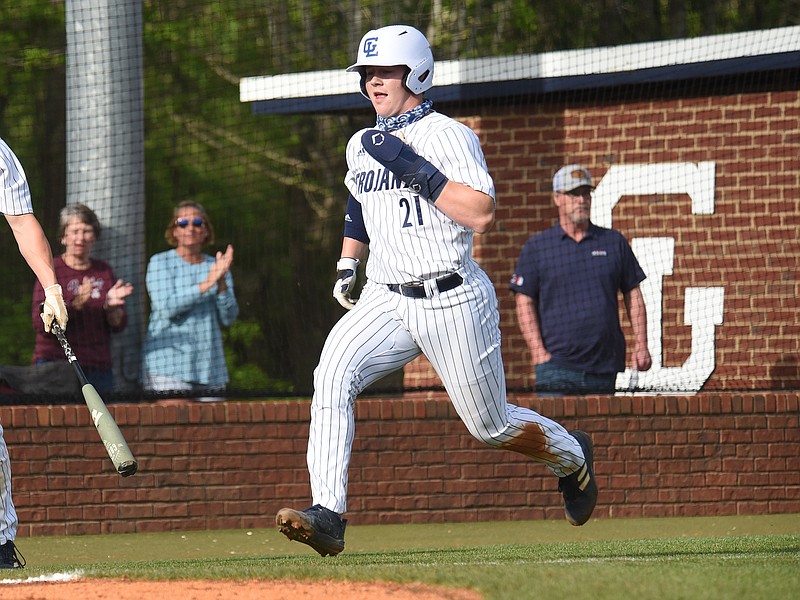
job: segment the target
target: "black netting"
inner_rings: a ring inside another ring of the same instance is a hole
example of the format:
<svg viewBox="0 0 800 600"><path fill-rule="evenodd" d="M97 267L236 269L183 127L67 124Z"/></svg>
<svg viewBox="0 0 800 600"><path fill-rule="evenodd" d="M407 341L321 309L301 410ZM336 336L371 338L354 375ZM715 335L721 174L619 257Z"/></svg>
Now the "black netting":
<svg viewBox="0 0 800 600"><path fill-rule="evenodd" d="M353 62L358 41L370 27L399 22L415 25L429 37L438 63L431 97L437 109L466 122L479 134L497 189L497 222L493 231L476 239L476 255L497 288L509 389L530 389L534 384L531 352L521 332L509 283L526 239L551 226L558 215L551 194L555 170L571 162L587 166L593 177L592 222L622 232L648 276L642 286L648 311L648 343L655 367L648 373L630 371L635 336L619 293L617 308L627 349L616 389L677 392L798 387L797 242L799 29L793 1L759 3L754 9L730 2L510 2L362 3L221 1L119 3L22 1L1 9L3 47L0 134L20 159L28 175L35 209L57 256L63 252L58 217L64 205L85 204L97 214L103 231L92 252L135 290L127 299L128 327L111 336L115 399L198 395L198 391L141 392L142 355L152 308L145 281L151 257L172 249L164 234L180 201L198 202L215 229L215 241L202 249L211 256L232 244L236 254L231 273L239 312L230 327L222 327L221 354L228 377L214 375L205 397L307 396L324 338L343 310L331 297L346 202L344 145L354 131L371 123L375 115L344 68ZM33 278L8 230L1 237L0 366L30 366L34 354ZM376 385L384 391L438 386L427 364L416 364ZM186 331L174 341L186 372L196 372L214 338L200 350ZM552 331L559 340L599 324L598 315L573 315ZM580 310L596 308L586 272L563 264L573 280L586 282ZM176 322L184 318L179 291L167 291ZM14 388L6 385L3 400L14 401ZM174 285L181 277L173 272L163 283Z"/></svg>

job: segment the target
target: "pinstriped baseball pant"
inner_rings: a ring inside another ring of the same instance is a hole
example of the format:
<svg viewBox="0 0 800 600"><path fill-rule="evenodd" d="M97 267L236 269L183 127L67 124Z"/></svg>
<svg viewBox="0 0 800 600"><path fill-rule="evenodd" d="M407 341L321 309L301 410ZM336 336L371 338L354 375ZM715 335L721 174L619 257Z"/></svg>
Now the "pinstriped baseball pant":
<svg viewBox="0 0 800 600"><path fill-rule="evenodd" d="M9 453L3 437L3 429L0 424L0 545L4 544L15 539L18 525L18 520L11 494L11 471Z"/></svg>
<svg viewBox="0 0 800 600"><path fill-rule="evenodd" d="M545 464L558 476L572 473L585 462L578 442L560 424L529 409L507 403L504 372L500 349L499 315L494 287L484 272L466 274L464 283L457 288L430 298L409 298L388 290L386 285L367 282L355 307L344 315L331 331L323 348L315 373L307 460L314 502L340 514L346 511L348 469L355 430L354 403L358 394L371 384L403 366L421 354L425 354L439 376L459 416L472 436L490 446L519 452Z"/></svg>

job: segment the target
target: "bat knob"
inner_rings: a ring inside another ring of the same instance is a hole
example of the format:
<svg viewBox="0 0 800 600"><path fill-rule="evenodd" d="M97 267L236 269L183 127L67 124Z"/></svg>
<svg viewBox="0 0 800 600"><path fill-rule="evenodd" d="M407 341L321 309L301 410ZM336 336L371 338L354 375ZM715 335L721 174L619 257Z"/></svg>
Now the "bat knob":
<svg viewBox="0 0 800 600"><path fill-rule="evenodd" d="M120 464L117 469L118 473L123 477L128 477L133 475L137 472L138 466L137 462L135 460L131 460Z"/></svg>

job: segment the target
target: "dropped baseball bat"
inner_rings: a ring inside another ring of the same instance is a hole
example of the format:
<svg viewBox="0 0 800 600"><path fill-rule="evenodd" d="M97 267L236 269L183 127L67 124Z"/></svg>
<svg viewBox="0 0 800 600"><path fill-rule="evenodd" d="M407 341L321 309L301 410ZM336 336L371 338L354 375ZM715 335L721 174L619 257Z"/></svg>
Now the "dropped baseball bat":
<svg viewBox="0 0 800 600"><path fill-rule="evenodd" d="M123 435L104 402L94 387L87 379L72 349L67 340L63 329L54 321L52 327L52 331L57 338L64 351L66 357L74 369L81 385L81 390L94 425L117 472L123 477L128 477L136 473L138 465Z"/></svg>

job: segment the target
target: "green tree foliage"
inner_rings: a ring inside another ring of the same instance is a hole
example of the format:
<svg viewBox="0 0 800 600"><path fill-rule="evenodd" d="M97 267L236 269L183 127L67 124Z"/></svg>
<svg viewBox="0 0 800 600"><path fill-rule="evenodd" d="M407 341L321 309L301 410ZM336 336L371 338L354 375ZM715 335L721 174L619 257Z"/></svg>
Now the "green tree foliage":
<svg viewBox="0 0 800 600"><path fill-rule="evenodd" d="M31 319L31 306L29 301L17 301L6 296L0 296L0 314L4 315L4 326L0 328L0 364L9 365L19 365L30 364L33 352L34 332Z"/></svg>
<svg viewBox="0 0 800 600"><path fill-rule="evenodd" d="M146 144L148 214L155 216L148 239L148 255L166 248L162 234L175 202L190 198L202 203L211 215L218 237L214 250L231 242L236 250L234 276L243 319L257 323L265 334L258 345L238 344L237 369L253 364L272 379L299 382L307 390L323 339L337 315L337 304L330 302L331 270L339 244L346 193L341 181L344 172L343 147L350 130L346 118L311 118L307 116L257 117L238 98L238 79L242 76L308 68L311 58L306 52L287 53L288 46L278 53L270 33L274 31L273 19L297 18L295 30L303 26L299 11L254 5L220 14L220 5L182 5L147 3L145 16L146 98L158 98L145 106L148 134Z"/></svg>
<svg viewBox="0 0 800 600"><path fill-rule="evenodd" d="M48 233L52 235L58 211L63 204L65 184L64 155L64 80L65 32L63 10L53 10L52 3L45 0L26 0L22 3L0 0L0 135L20 158L28 176L36 212ZM0 298L0 364L29 364L32 355L34 335L30 313L34 276L20 256L14 238L5 224L5 231L0 230L0 252L4 258L0 263L0 279L3 283Z"/></svg>

